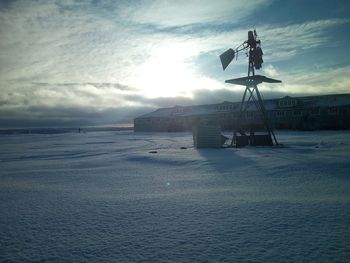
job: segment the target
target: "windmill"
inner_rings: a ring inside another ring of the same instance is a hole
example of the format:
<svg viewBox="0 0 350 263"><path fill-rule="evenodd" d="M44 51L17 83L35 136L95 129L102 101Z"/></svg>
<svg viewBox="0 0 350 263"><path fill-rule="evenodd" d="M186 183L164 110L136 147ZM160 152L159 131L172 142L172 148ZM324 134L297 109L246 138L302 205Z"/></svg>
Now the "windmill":
<svg viewBox="0 0 350 263"><path fill-rule="evenodd" d="M261 41L259 40L255 29L252 31L248 31L248 40L245 41L240 45L234 49L231 48L220 55L220 58L222 65L224 71L236 56L236 59L240 52L245 52L248 57L248 76L240 78L225 80L226 83L245 86L245 90L242 99L238 116L237 123L234 127L233 137L231 142L231 146L240 147L250 144L251 145L279 145L270 123L262 98L261 94L258 89L258 84L265 82L268 83L280 83L281 81L270 78L260 75L255 75L255 70L259 70L262 66L263 60L262 58L263 54L261 47ZM247 109L253 104L255 104L256 112L261 114L262 124L260 127L254 127L251 125L247 125L246 116Z"/></svg>

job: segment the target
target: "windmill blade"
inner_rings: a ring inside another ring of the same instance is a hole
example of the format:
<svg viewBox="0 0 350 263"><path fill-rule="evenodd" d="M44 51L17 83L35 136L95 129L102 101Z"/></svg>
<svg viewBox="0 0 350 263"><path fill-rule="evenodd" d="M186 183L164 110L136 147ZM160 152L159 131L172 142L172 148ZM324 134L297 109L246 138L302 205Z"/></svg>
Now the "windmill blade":
<svg viewBox="0 0 350 263"><path fill-rule="evenodd" d="M235 52L234 50L230 48L231 49L229 49L220 55L220 58L222 65L224 71L231 62L234 58L235 56Z"/></svg>

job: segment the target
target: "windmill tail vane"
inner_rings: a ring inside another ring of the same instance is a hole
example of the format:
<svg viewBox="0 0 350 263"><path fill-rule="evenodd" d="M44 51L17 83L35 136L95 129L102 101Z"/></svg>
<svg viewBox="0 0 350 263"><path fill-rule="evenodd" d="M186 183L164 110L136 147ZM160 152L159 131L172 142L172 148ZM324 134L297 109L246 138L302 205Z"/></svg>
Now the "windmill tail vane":
<svg viewBox="0 0 350 263"><path fill-rule="evenodd" d="M254 65L255 69L260 69L262 65L263 61L263 52L261 48L261 41L259 40L255 29L252 31L248 31L248 39L234 49L230 48L220 55L221 64L222 64L223 69L224 71L236 56L237 59L239 52L243 51L248 52L249 52L249 59Z"/></svg>

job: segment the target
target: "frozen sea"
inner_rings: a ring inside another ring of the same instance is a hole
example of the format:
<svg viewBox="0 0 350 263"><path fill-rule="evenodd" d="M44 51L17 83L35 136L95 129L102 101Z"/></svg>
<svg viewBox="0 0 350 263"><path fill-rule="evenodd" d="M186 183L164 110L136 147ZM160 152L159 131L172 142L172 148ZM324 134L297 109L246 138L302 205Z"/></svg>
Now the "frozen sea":
<svg viewBox="0 0 350 263"><path fill-rule="evenodd" d="M283 148L256 147L195 150L190 133L134 133L130 131L50 134L17 134L0 136L0 262L350 262L350 131L294 132L277 132L277 138L284 144Z"/></svg>

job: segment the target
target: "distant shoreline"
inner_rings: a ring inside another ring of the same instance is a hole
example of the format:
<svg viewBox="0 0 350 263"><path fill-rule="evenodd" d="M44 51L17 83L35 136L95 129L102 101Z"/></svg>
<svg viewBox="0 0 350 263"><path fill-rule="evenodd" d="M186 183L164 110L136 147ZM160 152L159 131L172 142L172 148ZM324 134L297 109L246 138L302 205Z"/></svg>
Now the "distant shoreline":
<svg viewBox="0 0 350 263"><path fill-rule="evenodd" d="M76 127L74 128L10 128L0 129L0 135L21 134L50 134L71 133L82 133L86 132L107 131L122 131L133 130L133 127L84 127L82 128Z"/></svg>

